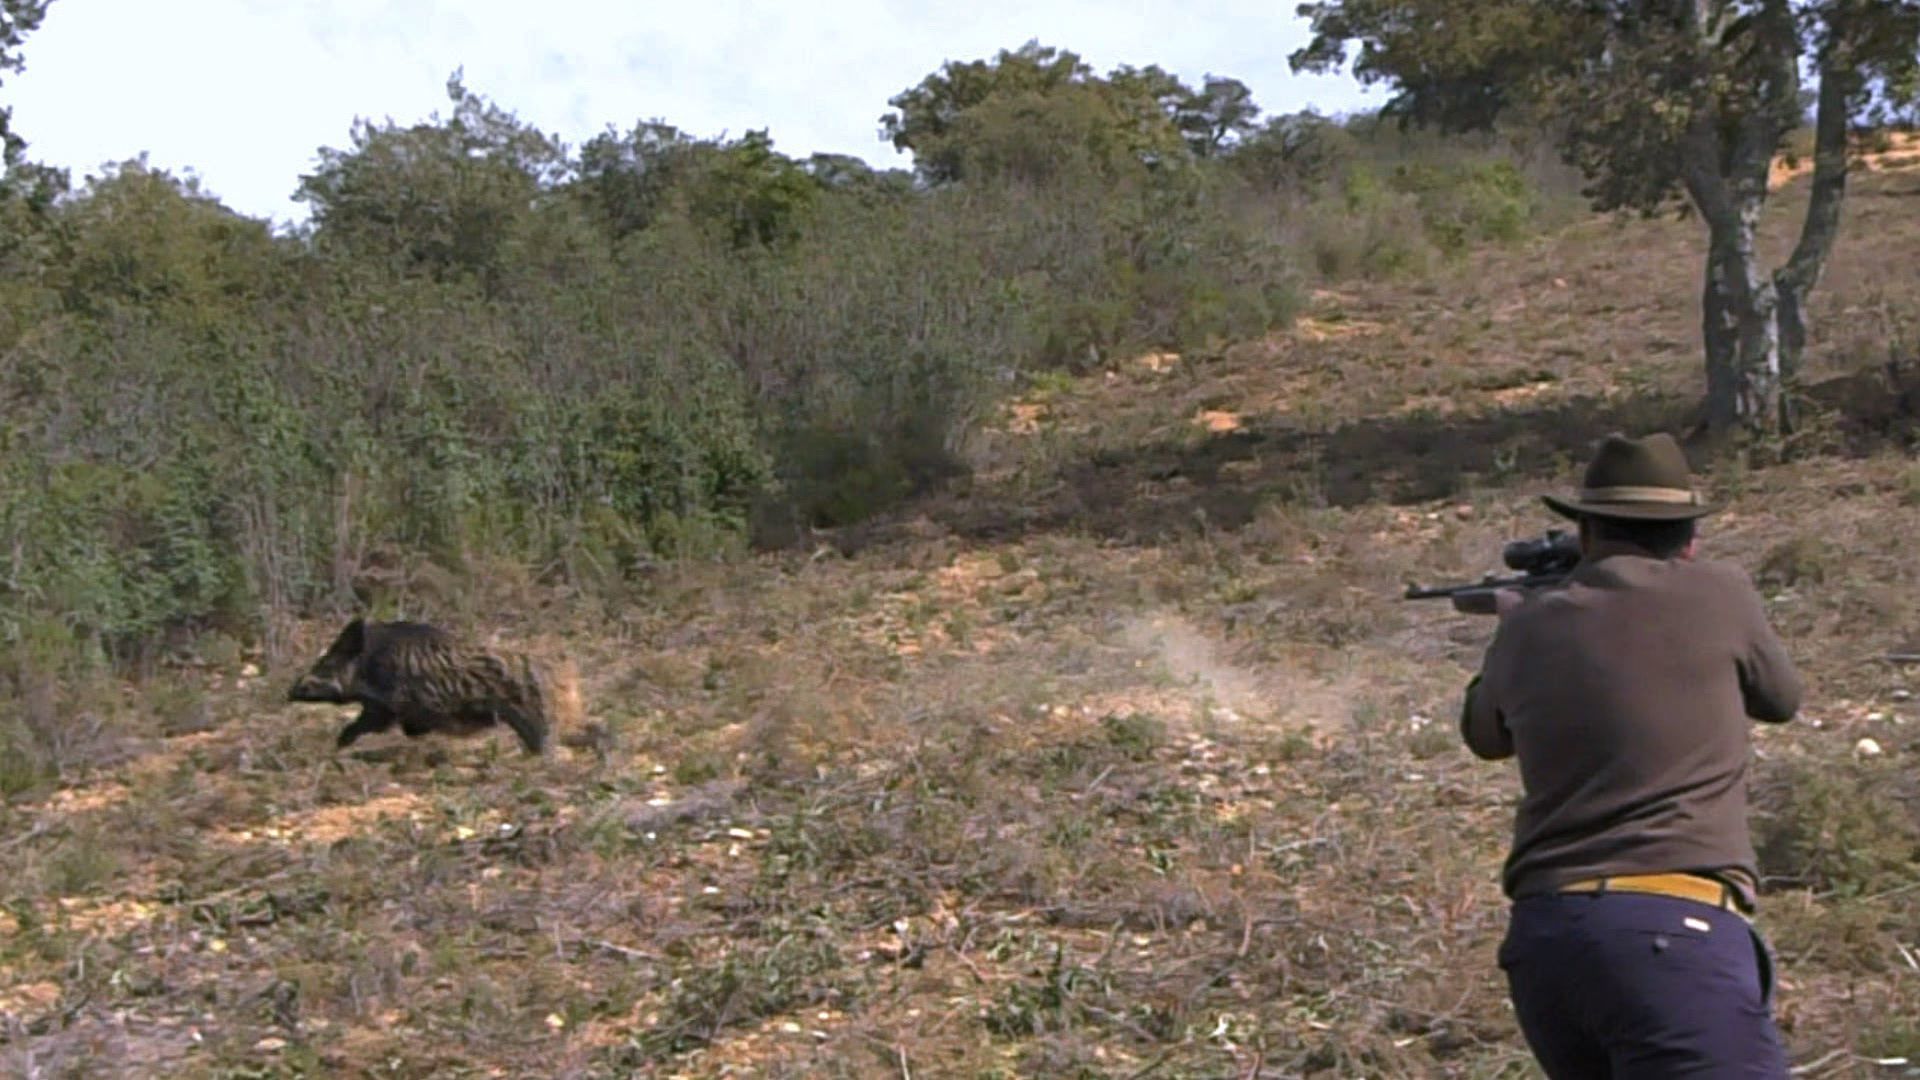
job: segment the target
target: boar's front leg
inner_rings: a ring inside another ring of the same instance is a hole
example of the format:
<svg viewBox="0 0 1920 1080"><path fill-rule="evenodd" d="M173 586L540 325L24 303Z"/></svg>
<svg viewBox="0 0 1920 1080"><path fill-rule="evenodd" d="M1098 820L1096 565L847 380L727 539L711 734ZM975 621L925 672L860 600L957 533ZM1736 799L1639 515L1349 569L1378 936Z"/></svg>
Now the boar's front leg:
<svg viewBox="0 0 1920 1080"><path fill-rule="evenodd" d="M336 741L337 748L346 748L363 735L388 730L395 724L394 714L384 706L373 702L364 703L363 710L357 718L340 731Z"/></svg>

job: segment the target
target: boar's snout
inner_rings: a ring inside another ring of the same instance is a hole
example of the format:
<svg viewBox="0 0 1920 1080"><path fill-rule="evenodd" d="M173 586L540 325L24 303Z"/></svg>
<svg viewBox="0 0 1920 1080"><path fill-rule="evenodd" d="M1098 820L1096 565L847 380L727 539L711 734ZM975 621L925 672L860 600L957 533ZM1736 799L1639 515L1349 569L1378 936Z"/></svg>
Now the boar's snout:
<svg viewBox="0 0 1920 1080"><path fill-rule="evenodd" d="M337 679L310 673L303 676L294 683L288 693L288 700L295 702L338 702L343 699L344 691Z"/></svg>

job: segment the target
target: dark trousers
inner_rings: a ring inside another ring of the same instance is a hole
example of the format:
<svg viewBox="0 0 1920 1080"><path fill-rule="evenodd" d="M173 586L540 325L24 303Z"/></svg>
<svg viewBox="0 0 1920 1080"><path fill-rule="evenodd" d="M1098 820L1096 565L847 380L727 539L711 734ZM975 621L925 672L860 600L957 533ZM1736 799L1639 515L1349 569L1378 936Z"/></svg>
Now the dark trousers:
<svg viewBox="0 0 1920 1080"><path fill-rule="evenodd" d="M1737 914L1685 899L1630 893L1528 896L1513 903L1508 934L1498 953L1520 1026L1536 1059L1553 1080L1580 1078L1787 1078L1787 1057L1771 1016L1772 967L1764 944L1750 925Z"/></svg>

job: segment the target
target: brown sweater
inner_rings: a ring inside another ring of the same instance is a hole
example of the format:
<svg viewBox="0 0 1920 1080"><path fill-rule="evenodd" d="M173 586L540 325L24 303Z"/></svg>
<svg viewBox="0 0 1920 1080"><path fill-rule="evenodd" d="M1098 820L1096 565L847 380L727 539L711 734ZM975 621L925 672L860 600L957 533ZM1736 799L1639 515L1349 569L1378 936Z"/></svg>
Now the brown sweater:
<svg viewBox="0 0 1920 1080"><path fill-rule="evenodd" d="M1469 749L1486 760L1517 756L1524 790L1503 882L1508 896L1524 896L1600 875L1685 871L1720 874L1746 887L1758 877L1746 817L1750 719L1780 723L1793 718L1803 693L1800 678L1765 615L1760 598L1743 570L1726 563L1658 559L1614 546L1593 551L1563 585L1534 591L1503 619L1462 707L1461 730Z"/></svg>

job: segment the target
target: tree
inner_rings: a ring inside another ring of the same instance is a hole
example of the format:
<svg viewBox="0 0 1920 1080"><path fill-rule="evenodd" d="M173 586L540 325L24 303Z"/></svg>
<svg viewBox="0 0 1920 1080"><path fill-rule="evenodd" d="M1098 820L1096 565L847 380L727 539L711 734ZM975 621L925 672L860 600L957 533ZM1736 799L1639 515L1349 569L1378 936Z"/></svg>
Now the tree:
<svg viewBox="0 0 1920 1080"><path fill-rule="evenodd" d="M20 73L24 68L24 59L19 52L25 37L39 27L52 0L0 0L0 72ZM0 107L0 152L9 171L20 162L26 144L11 128L11 107Z"/></svg>
<svg viewBox="0 0 1920 1080"><path fill-rule="evenodd" d="M882 117L882 133L897 149L911 151L922 178L936 185L984 175L1008 175L1027 180L1043 180L1078 162L1103 171L1182 160L1190 155L1174 117L1194 96L1191 90L1155 65L1140 69L1122 66L1103 80L1075 54L1030 41L1017 50L1003 50L991 60L950 62L889 102L896 110Z"/></svg>
<svg viewBox="0 0 1920 1080"><path fill-rule="evenodd" d="M840 153L815 152L801 165L807 173L826 190L854 193L866 197L885 198L909 194L915 189L911 171L899 169L876 170L861 158Z"/></svg>
<svg viewBox="0 0 1920 1080"><path fill-rule="evenodd" d="M696 219L719 227L737 249L752 245L775 246L793 241L799 235L802 219L822 189L800 164L775 151L767 129L748 131L741 139L717 146L687 191L687 206Z"/></svg>
<svg viewBox="0 0 1920 1080"><path fill-rule="evenodd" d="M933 184L960 179L964 146L954 144L954 130L965 114L996 95L1045 94L1090 79L1093 71L1077 55L1030 41L1015 51L1002 50L992 61L949 62L911 88L888 100L895 110L881 117L881 134L899 150L913 152L918 170Z"/></svg>
<svg viewBox="0 0 1920 1080"><path fill-rule="evenodd" d="M1257 129L1257 120L1261 110L1252 98L1251 90L1237 79L1207 75L1199 92L1190 94L1175 106L1174 119L1196 156L1207 159L1217 156Z"/></svg>
<svg viewBox="0 0 1920 1080"><path fill-rule="evenodd" d="M679 210L704 226L718 229L737 249L755 244L773 246L797 238L805 214L826 184L805 166L775 151L768 130L752 130L732 142L696 139L661 121L638 124L628 136L605 132L582 147L578 188L615 241L649 227L670 210Z"/></svg>
<svg viewBox="0 0 1920 1080"><path fill-rule="evenodd" d="M302 177L295 198L313 204L313 221L322 242L338 243L358 256L388 258L403 270L423 270L441 279L471 274L490 284L503 266L504 239L540 197L569 178L573 167L560 143L464 88L458 71L447 82L455 112L447 119L436 116L407 128L361 120L354 125L351 150L322 148L317 171Z"/></svg>
<svg viewBox="0 0 1920 1080"><path fill-rule="evenodd" d="M143 156L103 168L57 211L67 231L63 257L48 275L70 312L91 317L139 317L175 319L181 324L218 325L222 320L241 321L251 302L272 294L281 260L267 223L237 214L201 190L194 178L181 179L151 166Z"/></svg>
<svg viewBox="0 0 1920 1080"><path fill-rule="evenodd" d="M1792 424L1789 394L1806 342L1805 305L1837 237L1849 168L1849 133L1855 120L1884 121L1920 103L1920 0L1333 0L1300 5L1316 36L1291 58L1294 70L1331 71L1345 64L1348 42L1360 43L1352 70L1362 82L1390 81L1399 91L1387 108L1405 121L1455 130L1484 128L1520 111L1553 120L1565 159L1581 169L1594 207L1658 213L1683 199L1709 231L1703 291L1707 424L1711 430L1786 431ZM1762 267L1756 241L1772 161L1802 120L1803 63L1817 80L1811 196L1795 247L1785 263L1769 272Z"/></svg>
<svg viewBox="0 0 1920 1080"><path fill-rule="evenodd" d="M25 160L25 141L11 128L11 107L0 106L0 185L0 260L12 263L29 244L30 237L42 231L53 202L69 188L67 171ZM25 68L20 49L26 36L39 27L52 0L0 0L0 72L20 73Z"/></svg>
<svg viewBox="0 0 1920 1080"><path fill-rule="evenodd" d="M1266 189L1313 190L1340 174L1357 156L1355 137L1339 122L1310 111L1272 117L1262 127L1240 140L1230 160L1231 166L1244 177Z"/></svg>
<svg viewBox="0 0 1920 1080"><path fill-rule="evenodd" d="M609 234L617 241L650 225L663 210L667 196L678 179L692 167L700 143L663 120L638 123L626 136L609 129L581 147L578 189L596 210Z"/></svg>

